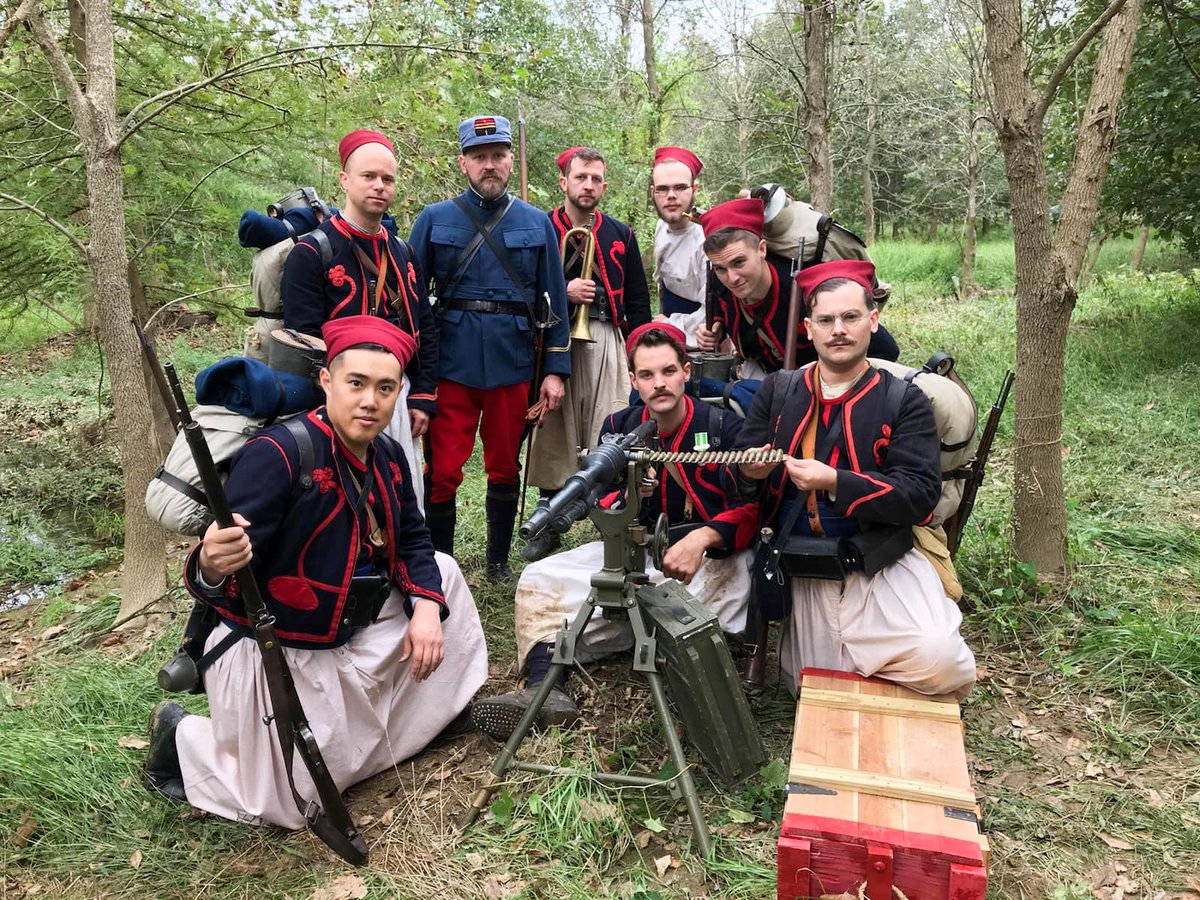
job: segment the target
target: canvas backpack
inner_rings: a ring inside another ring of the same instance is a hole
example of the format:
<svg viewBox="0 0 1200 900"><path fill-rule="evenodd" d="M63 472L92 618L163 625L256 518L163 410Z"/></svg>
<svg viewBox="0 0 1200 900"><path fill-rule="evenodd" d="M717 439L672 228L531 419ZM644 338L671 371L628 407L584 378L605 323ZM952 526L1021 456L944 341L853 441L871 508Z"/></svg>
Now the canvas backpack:
<svg viewBox="0 0 1200 900"><path fill-rule="evenodd" d="M287 258L301 238L312 237L321 255L322 269L328 269L332 261L333 251L328 235L319 228L305 234L294 234L265 249L256 252L252 263L250 280L255 306L246 310L246 315L254 318L254 324L247 329L243 356L267 362L270 332L283 327L283 314L280 286Z"/></svg>
<svg viewBox="0 0 1200 900"><path fill-rule="evenodd" d="M962 499L964 483L958 473L971 459L978 442L976 403L970 391L954 371L954 360L940 352L921 368L912 368L896 362L870 358L869 363L876 368L887 371L898 379L912 383L922 390L931 402L940 444L940 466L943 478L941 496L933 512L931 526L939 526L956 511ZM899 415L898 402L892 414Z"/></svg>
<svg viewBox="0 0 1200 900"><path fill-rule="evenodd" d="M168 530L195 537L202 536L213 518L203 491L201 479L185 435L181 429L165 460L147 486L145 500L147 511L153 519ZM302 491L312 485L313 445L308 431L299 415L283 419L264 419L245 416L221 406L199 404L191 412L193 420L199 424L223 482L227 475L231 459L249 438L276 421L283 421L297 443L300 457L300 473L295 486Z"/></svg>

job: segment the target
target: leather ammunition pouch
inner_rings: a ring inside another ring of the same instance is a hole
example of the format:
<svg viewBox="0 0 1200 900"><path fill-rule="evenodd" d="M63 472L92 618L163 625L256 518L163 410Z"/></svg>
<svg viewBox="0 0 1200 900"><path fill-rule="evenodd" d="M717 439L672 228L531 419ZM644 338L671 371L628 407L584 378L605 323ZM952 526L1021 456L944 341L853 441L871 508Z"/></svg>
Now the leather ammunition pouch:
<svg viewBox="0 0 1200 900"><path fill-rule="evenodd" d="M365 628L376 620L391 591L390 579L382 575L356 576L352 578L345 605L343 609L339 630Z"/></svg>
<svg viewBox="0 0 1200 900"><path fill-rule="evenodd" d="M602 284L596 282L596 291L592 302L588 307L588 319L596 321L612 321L614 317L610 298Z"/></svg>
<svg viewBox="0 0 1200 900"><path fill-rule="evenodd" d="M787 576L841 581L848 573L859 572L869 577L898 560L914 547L911 526L886 525L843 538L818 537L806 535L790 535L783 540L781 556L783 569Z"/></svg>

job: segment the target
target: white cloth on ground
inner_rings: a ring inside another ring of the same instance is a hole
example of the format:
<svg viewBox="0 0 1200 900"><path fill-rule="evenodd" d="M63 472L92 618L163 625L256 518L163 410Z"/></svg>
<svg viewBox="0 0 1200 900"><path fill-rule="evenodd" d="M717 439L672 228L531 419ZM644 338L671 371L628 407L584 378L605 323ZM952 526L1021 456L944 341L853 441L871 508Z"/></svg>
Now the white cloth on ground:
<svg viewBox="0 0 1200 900"><path fill-rule="evenodd" d="M591 591L591 577L603 567L603 541L595 541L532 563L522 573L515 592L515 618L518 664L523 666L526 655L536 643L552 642L565 621L572 623ZM749 563L752 553L746 550L722 559L705 558L687 590L716 613L723 631L737 635L745 630L750 581ZM597 608L576 645L576 659L581 665L633 647L633 634L626 619L605 619ZM647 573L652 583L659 584L668 578L647 562Z"/></svg>
<svg viewBox="0 0 1200 900"><path fill-rule="evenodd" d="M402 388L391 419L383 432L400 444L408 461L413 489L419 509L424 513L424 483L421 441L412 436L411 423L407 401L411 388L411 381L406 374L403 379Z"/></svg>
<svg viewBox="0 0 1200 900"><path fill-rule="evenodd" d="M566 381L564 398L558 409L547 413L542 426L535 430L530 453L529 482L539 488L554 490L562 487L566 480L579 469L578 449L595 449L605 418L627 407L630 390L627 361L619 330L611 323L594 320L590 323L593 342L571 341L571 377Z"/></svg>
<svg viewBox="0 0 1200 900"><path fill-rule="evenodd" d="M937 573L926 558L915 549L871 577L852 572L844 581L792 578L792 616L783 625L779 655L784 683L795 696L800 669L811 667L858 673L864 676L878 676L928 695L951 694L964 698L975 684L976 672L974 656L959 633L962 617L958 608L945 594Z"/></svg>
<svg viewBox="0 0 1200 900"><path fill-rule="evenodd" d="M436 554L451 615L442 625L446 655L440 667L421 683L409 678L410 662L399 663L408 622L401 593L394 589L375 623L361 631L340 647L318 650L285 648L284 652L300 701L334 781L341 791L418 753L467 706L487 677L487 651L481 624L469 587L452 557ZM250 824L274 824L294 830L306 825L292 798L274 725L263 725L271 705L259 648L252 637L237 642L216 660L205 676L212 718L190 715L179 723L176 739L186 793L192 806L229 819ZM298 792L305 798L316 798L316 790L298 754L293 769ZM230 632L223 623L214 630L205 647L210 649Z"/></svg>

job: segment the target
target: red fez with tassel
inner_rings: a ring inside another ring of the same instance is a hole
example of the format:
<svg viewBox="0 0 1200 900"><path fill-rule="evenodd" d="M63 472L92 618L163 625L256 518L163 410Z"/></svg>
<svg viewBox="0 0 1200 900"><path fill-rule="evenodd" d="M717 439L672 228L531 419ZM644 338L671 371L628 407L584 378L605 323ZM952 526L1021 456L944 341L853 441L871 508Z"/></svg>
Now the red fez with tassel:
<svg viewBox="0 0 1200 900"><path fill-rule="evenodd" d="M418 348L415 339L393 323L378 316L358 315L332 319L322 326L322 336L326 345L326 364L328 365L345 350L360 344L379 344L398 359L404 369Z"/></svg>
<svg viewBox="0 0 1200 900"><path fill-rule="evenodd" d="M338 146L339 156L343 170L350 155L361 146L372 143L378 143L384 146L395 156L395 150L393 144L386 136L376 130L360 129L351 132L342 139Z"/></svg>
<svg viewBox="0 0 1200 900"><path fill-rule="evenodd" d="M761 199L753 198L743 198L725 202L713 207L701 215L700 221L705 237L723 228L732 228L750 232L761 239L763 235L764 219L764 206Z"/></svg>
<svg viewBox="0 0 1200 900"><path fill-rule="evenodd" d="M871 261L854 259L844 259L825 262L802 269L794 276L806 301L809 301L812 295L821 284L832 279L845 278L863 286L869 294L873 293L875 268Z"/></svg>
<svg viewBox="0 0 1200 900"><path fill-rule="evenodd" d="M657 147L654 154L654 165L670 161L676 161L685 165L690 171L693 178L697 177L703 168L703 164L697 155L685 148L671 146Z"/></svg>

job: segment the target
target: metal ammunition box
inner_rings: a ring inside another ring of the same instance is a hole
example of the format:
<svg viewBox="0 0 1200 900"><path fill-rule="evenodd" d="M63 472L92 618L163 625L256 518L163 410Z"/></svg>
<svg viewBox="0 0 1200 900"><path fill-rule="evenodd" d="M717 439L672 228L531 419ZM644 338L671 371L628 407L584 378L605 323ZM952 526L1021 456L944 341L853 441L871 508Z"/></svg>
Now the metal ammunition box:
<svg viewBox="0 0 1200 900"><path fill-rule="evenodd" d="M714 612L696 600L679 581L667 581L658 586L646 586L638 589L638 598L649 620L648 626L656 639L660 670L665 672L668 692L682 722L686 737L718 779L731 789L758 772L765 757L759 734L726 642Z"/></svg>

